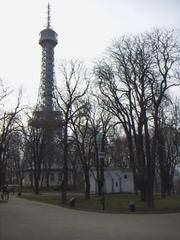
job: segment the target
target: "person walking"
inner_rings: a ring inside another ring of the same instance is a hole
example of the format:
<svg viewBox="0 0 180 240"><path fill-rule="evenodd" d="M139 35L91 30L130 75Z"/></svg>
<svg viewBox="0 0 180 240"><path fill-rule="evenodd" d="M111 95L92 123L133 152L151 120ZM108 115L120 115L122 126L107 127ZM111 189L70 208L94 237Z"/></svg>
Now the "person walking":
<svg viewBox="0 0 180 240"><path fill-rule="evenodd" d="M6 199L8 202L9 198L9 188L7 184L6 186Z"/></svg>
<svg viewBox="0 0 180 240"><path fill-rule="evenodd" d="M3 185L2 192L1 196L2 200L8 201L9 199L9 190L8 185L4 186Z"/></svg>

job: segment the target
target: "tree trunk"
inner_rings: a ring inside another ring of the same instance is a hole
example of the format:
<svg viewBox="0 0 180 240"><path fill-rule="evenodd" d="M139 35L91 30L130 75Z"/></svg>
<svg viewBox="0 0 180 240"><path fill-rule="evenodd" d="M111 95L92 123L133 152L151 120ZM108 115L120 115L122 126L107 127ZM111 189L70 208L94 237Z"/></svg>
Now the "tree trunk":
<svg viewBox="0 0 180 240"><path fill-rule="evenodd" d="M136 170L136 166L134 154L132 141L132 137L126 132L126 133L128 144L129 153L130 157L130 166L132 169L133 173L133 177L135 192L136 195L138 195L138 178Z"/></svg>
<svg viewBox="0 0 180 240"><path fill-rule="evenodd" d="M39 194L39 179L38 178L34 178L34 190L35 194Z"/></svg>
<svg viewBox="0 0 180 240"><path fill-rule="evenodd" d="M49 190L50 186L49 182L50 180L50 173L48 169L45 169L45 173L46 185L46 189Z"/></svg>
<svg viewBox="0 0 180 240"><path fill-rule="evenodd" d="M66 204L67 202L67 194L68 178L68 166L67 161L68 147L67 130L67 123L64 128L64 144L63 161L63 178L61 188L61 202L62 204Z"/></svg>
<svg viewBox="0 0 180 240"><path fill-rule="evenodd" d="M85 199L90 199L90 183L89 176L89 172L86 172L85 175Z"/></svg>
<svg viewBox="0 0 180 240"><path fill-rule="evenodd" d="M3 164L0 162L0 189L5 183L5 177Z"/></svg>
<svg viewBox="0 0 180 240"><path fill-rule="evenodd" d="M167 183L167 180L165 175L164 174L162 169L160 167L161 171L160 169L161 173L160 172L161 185L161 197L165 199L166 198L167 186L166 187Z"/></svg>
<svg viewBox="0 0 180 240"><path fill-rule="evenodd" d="M155 207L154 194L154 185L155 167L155 158L153 158L150 151L151 147L149 134L148 129L148 125L146 115L145 116L145 145L146 149L147 167L147 187L146 191L147 201L147 207L149 208L153 208Z"/></svg>

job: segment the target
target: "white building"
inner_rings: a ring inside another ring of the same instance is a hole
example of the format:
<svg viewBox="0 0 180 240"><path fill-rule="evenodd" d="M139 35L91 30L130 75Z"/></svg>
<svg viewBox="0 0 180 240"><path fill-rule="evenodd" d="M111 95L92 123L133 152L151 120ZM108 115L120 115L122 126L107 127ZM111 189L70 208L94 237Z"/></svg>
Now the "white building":
<svg viewBox="0 0 180 240"><path fill-rule="evenodd" d="M133 176L132 172L128 170L123 170L118 168L114 168L110 167L112 168L105 168L104 171L104 193L128 193L134 193L134 187ZM97 189L96 174L96 169L92 169L90 172L90 192L93 194L97 193Z"/></svg>
<svg viewBox="0 0 180 240"><path fill-rule="evenodd" d="M175 171L174 177L173 182L174 180L174 189L175 193L180 194L180 173L179 169Z"/></svg>

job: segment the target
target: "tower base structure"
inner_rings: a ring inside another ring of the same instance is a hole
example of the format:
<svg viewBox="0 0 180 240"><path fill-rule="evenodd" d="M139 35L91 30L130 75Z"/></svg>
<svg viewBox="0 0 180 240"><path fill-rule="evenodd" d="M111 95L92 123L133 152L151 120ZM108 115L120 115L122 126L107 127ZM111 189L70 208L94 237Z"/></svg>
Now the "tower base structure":
<svg viewBox="0 0 180 240"><path fill-rule="evenodd" d="M34 115L32 119L29 121L29 125L35 128L50 129L54 129L54 130L62 127L62 113L58 111L35 111L33 115Z"/></svg>

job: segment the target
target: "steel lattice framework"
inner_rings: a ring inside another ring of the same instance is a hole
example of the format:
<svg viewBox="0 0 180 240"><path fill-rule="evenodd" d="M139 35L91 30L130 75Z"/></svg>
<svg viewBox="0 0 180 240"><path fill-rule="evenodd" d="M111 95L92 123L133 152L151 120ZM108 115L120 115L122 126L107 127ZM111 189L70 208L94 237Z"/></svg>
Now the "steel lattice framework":
<svg viewBox="0 0 180 240"><path fill-rule="evenodd" d="M41 155L43 160L43 165L42 170L45 174L46 181L48 186L50 172L57 159L56 152L57 154L57 144L56 137L61 137L62 123L62 115L60 111L56 111L53 101L53 97L55 88L54 71L54 49L58 42L57 39L57 33L51 28L50 23L50 7L48 3L48 13L47 24L46 28L41 31L40 34L39 44L41 45L42 49L42 54L41 75L40 84L37 103L35 111L33 112L33 116L29 124L32 127L38 130L40 130L41 134L41 138L43 145L42 151Z"/></svg>
<svg viewBox="0 0 180 240"><path fill-rule="evenodd" d="M42 128L56 128L57 126L60 122L62 117L60 112L55 110L53 98L55 85L54 62L54 49L58 42L57 38L58 36L56 32L51 28L50 23L50 7L48 3L48 11L47 24L46 28L41 31L40 34L39 44L42 46L42 54L41 75L40 84L37 103L35 113L34 111L34 116L31 122L31 125L35 127Z"/></svg>
<svg viewBox="0 0 180 240"><path fill-rule="evenodd" d="M52 29L48 28L40 32L40 38L39 42L42 47L42 55L41 76L41 80L38 103L37 108L42 111L53 111L53 102L54 82L54 47L56 46L57 42L57 34Z"/></svg>

